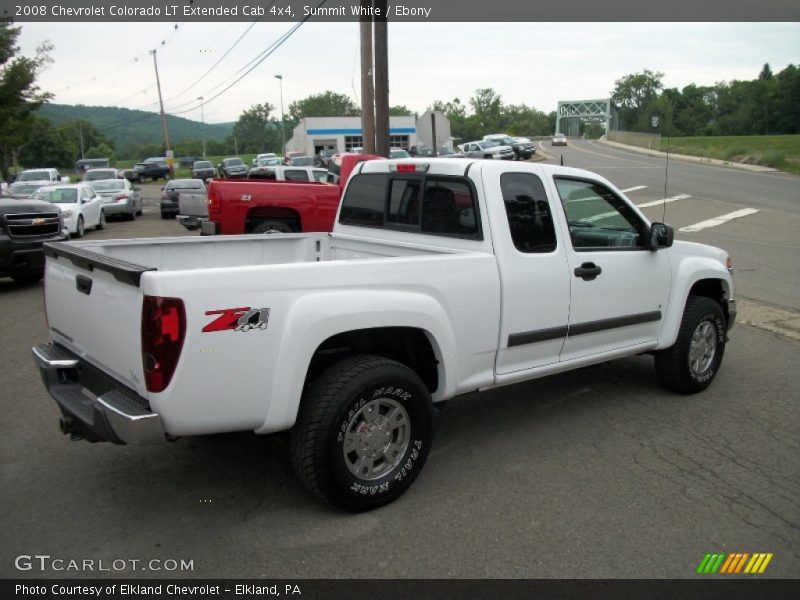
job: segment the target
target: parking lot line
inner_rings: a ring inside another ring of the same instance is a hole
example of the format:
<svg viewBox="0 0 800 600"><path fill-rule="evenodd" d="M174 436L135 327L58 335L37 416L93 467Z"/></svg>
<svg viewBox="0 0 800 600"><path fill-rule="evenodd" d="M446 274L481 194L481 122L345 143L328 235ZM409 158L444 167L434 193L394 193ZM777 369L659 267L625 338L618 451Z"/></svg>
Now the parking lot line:
<svg viewBox="0 0 800 600"><path fill-rule="evenodd" d="M640 186L635 186L621 190L620 191L624 193L627 193L647 188L647 186L643 185L638 185Z"/></svg>
<svg viewBox="0 0 800 600"><path fill-rule="evenodd" d="M712 227L718 226L731 220L747 216L758 213L759 210L751 208L745 208L694 224L679 229L680 232L695 232Z"/></svg>
<svg viewBox="0 0 800 600"><path fill-rule="evenodd" d="M649 202L635 205L639 208L643 208L650 207L672 202L679 200L691 198L693 196L686 194L682 194L672 197Z"/></svg>

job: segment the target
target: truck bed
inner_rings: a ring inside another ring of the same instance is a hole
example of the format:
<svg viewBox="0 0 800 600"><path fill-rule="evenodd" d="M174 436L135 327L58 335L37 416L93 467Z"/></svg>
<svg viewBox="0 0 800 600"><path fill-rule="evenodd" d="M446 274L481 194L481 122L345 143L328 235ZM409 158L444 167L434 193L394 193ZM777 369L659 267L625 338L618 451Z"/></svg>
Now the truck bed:
<svg viewBox="0 0 800 600"><path fill-rule="evenodd" d="M73 258L97 269L113 272L121 266L140 267L140 273L152 271L189 271L193 270L349 260L384 257L415 256L458 252L453 250L378 240L365 240L344 235L310 233L306 234L265 235L259 234L231 237L184 237L149 239L105 240L78 242L50 246L48 255Z"/></svg>

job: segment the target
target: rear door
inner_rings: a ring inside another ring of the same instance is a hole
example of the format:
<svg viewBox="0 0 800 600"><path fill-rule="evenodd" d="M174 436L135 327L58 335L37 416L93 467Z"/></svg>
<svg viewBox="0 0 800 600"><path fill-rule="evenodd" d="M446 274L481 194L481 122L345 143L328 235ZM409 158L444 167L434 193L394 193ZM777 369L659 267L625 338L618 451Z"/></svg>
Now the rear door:
<svg viewBox="0 0 800 600"><path fill-rule="evenodd" d="M568 274L567 245L554 222L552 205L548 198L542 176L527 169L518 171L509 171L507 166L497 163L485 163L482 169L486 197L491 199L498 189L502 192L502 207L493 222L494 251L497 256L502 286L502 306L499 347L496 360L497 374L519 372L557 362L568 330L570 283ZM489 210L498 210L492 205Z"/></svg>

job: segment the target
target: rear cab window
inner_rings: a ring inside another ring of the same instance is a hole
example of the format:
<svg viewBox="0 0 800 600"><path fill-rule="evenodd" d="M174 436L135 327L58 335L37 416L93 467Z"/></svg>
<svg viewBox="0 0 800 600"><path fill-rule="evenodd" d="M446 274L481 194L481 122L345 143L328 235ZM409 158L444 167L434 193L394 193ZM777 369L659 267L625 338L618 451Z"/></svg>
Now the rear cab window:
<svg viewBox="0 0 800 600"><path fill-rule="evenodd" d="M399 230L417 233L483 240L476 194L470 181L463 177L432 175L424 173L369 173L354 175L349 183L340 211L339 222L344 225L351 225Z"/></svg>

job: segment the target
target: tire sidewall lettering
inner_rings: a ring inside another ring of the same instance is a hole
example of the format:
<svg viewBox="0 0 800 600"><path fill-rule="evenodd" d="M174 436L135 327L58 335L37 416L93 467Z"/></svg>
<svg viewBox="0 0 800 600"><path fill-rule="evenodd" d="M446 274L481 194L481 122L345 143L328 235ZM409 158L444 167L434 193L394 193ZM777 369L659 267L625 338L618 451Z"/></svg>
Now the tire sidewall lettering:
<svg viewBox="0 0 800 600"><path fill-rule="evenodd" d="M355 400L349 403L336 420L335 436L329 453L333 475L349 493L354 495L379 497L389 493L403 484L418 468L424 461L424 454L427 450L427 443L418 432L417 420L415 416L418 409L417 396L408 385L386 385L380 384L367 387L358 394ZM410 437L408 446L395 467L381 478L374 480L363 480L356 477L348 470L344 462L343 448L345 434L352 419L367 403L382 397L391 398L401 404L409 414Z"/></svg>

